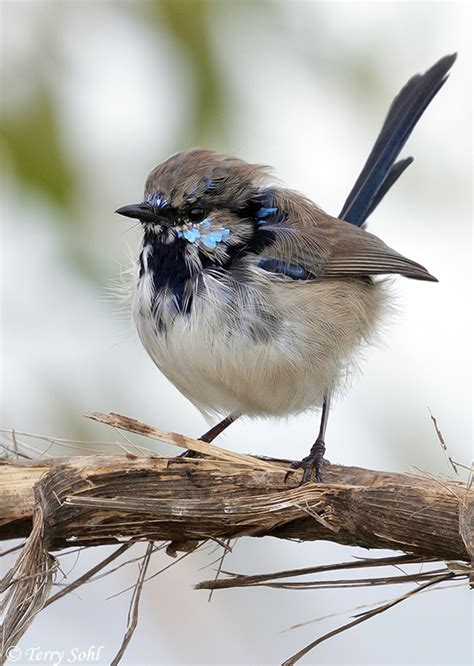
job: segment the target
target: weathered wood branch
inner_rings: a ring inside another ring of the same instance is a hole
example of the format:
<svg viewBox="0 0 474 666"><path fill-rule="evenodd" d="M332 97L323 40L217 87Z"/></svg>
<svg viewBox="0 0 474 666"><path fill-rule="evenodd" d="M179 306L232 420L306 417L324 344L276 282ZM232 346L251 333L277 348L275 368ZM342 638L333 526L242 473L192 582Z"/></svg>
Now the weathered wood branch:
<svg viewBox="0 0 474 666"><path fill-rule="evenodd" d="M242 536L272 536L285 539L328 540L344 544L406 551L406 561L452 560L441 576L428 573L414 590L346 626L352 626L397 603L425 587L465 576L473 569L462 562L472 562L473 546L472 518L474 503L473 486L432 477L396 474L332 465L326 467L325 483L300 485L302 473L291 468L290 461L264 459L235 453L174 433L167 433L122 416L93 413L90 418L148 437L204 453L206 458L160 458L135 444L141 455L99 455L30 461L0 459L0 540L28 537L17 559L0 582L0 593L5 593L6 619L0 630L0 663L4 662L9 649L16 644L41 609L59 595L49 596L59 562L50 552L70 546L89 546L125 542L117 552L89 572L90 576L118 554L140 540L169 542L168 554L180 550L191 551L203 540L212 539L224 545L227 539ZM232 577L221 587L255 582L255 577ZM321 638L284 663L291 664L326 637ZM140 578L142 585L153 547L150 542ZM297 570L277 574L284 577L303 573ZM69 589L80 585L80 578Z"/></svg>
<svg viewBox="0 0 474 666"><path fill-rule="evenodd" d="M187 549L204 539L225 539L241 536L271 536L287 539L314 540L322 539L350 545L406 551L442 559L470 561L472 553L472 511L474 504L474 490L464 484L420 476L371 471L358 468L328 465L325 483L299 486L301 471L287 473L290 461L264 460L231 454L231 460L208 458L202 459L96 455L57 460L14 462L4 460L0 467L0 540L27 536L31 528L34 506L41 506L44 527L43 546L50 551L74 545L99 545L129 539L170 540L176 549Z"/></svg>

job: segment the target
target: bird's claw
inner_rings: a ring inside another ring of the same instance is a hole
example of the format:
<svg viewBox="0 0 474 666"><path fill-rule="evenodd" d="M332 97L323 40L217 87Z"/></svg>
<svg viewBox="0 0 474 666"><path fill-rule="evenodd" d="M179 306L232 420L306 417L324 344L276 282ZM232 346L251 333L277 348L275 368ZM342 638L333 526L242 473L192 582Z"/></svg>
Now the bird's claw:
<svg viewBox="0 0 474 666"><path fill-rule="evenodd" d="M312 480L314 474L314 480L318 483L322 483L324 480L324 467L326 462L324 458L325 448L325 442L321 439L317 439L315 443L312 447L309 455L304 458L300 461L292 463L291 467L294 469L303 469L303 476L300 485L305 484Z"/></svg>

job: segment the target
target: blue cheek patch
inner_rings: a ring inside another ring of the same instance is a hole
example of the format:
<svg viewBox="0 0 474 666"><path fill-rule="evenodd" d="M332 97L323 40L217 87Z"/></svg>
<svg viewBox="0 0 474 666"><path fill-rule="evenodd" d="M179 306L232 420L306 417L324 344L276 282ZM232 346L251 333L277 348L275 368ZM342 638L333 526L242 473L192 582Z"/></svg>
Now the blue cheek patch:
<svg viewBox="0 0 474 666"><path fill-rule="evenodd" d="M202 244L209 249L213 250L216 248L217 244L228 239L230 235L230 230L226 228L215 229L211 229L212 225L210 221L207 219L197 225L177 231L177 237L179 238L183 237L189 242L194 244L199 239Z"/></svg>
<svg viewBox="0 0 474 666"><path fill-rule="evenodd" d="M218 241L214 235L210 233L205 235L202 239L202 243L209 249L215 249Z"/></svg>
<svg viewBox="0 0 474 666"><path fill-rule="evenodd" d="M182 236L187 240L192 243L194 243L197 239L201 237L201 232L195 227L193 227L188 229L184 229L182 232Z"/></svg>
<svg viewBox="0 0 474 666"><path fill-rule="evenodd" d="M213 230L206 233L202 235L201 240L204 245L209 249L215 249L218 243L228 239L230 235L230 229L220 228L222 229Z"/></svg>

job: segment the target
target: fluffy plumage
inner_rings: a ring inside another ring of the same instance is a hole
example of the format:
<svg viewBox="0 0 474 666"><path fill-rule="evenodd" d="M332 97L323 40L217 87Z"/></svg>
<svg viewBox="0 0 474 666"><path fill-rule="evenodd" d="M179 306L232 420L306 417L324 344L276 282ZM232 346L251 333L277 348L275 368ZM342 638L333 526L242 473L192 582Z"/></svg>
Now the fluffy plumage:
<svg viewBox="0 0 474 666"><path fill-rule="evenodd" d="M394 274L425 281L437 281L422 265L400 254L362 227L370 213L413 159L394 162L419 117L444 82L455 56L447 56L422 76L413 77L395 99L377 141L340 215L348 221L330 216L303 195L274 183L268 168L199 148L175 154L153 170L146 181L144 202L116 211L141 220L145 234L137 265L133 299L133 314L140 338L154 362L178 389L205 413L264 415L285 415L320 406L338 387L358 349L371 338L383 313L386 296L384 283L372 276Z"/></svg>
<svg viewBox="0 0 474 666"><path fill-rule="evenodd" d="M267 169L209 151L193 150L175 155L153 171L146 184L145 197L151 216L146 222L133 299L133 314L141 340L154 362L178 389L204 412L283 415L321 406L325 396L335 390L353 355L372 334L381 315L385 288L367 276L394 272L421 279L434 280L425 269L386 246L380 239L350 224L327 215L301 194L273 185ZM202 211L202 221L192 222L190 217Z"/></svg>

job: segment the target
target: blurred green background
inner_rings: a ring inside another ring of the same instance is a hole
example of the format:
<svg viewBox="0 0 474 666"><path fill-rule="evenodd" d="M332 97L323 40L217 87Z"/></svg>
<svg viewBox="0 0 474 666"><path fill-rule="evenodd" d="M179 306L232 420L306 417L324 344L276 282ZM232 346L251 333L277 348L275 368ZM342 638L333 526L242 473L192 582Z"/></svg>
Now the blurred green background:
<svg viewBox="0 0 474 666"><path fill-rule="evenodd" d="M7 428L86 440L119 440L119 435L81 418L88 409L120 412L167 429L197 435L207 427L199 413L157 372L141 347L129 319L126 296L121 296L139 239L137 229L112 213L118 206L139 200L147 172L171 153L196 144L234 153L248 160L273 165L279 178L310 196L329 212L337 213L371 147L391 99L410 75L427 68L446 52L460 51L451 78L421 121L403 154L415 154L415 161L370 221L370 228L392 246L428 267L440 280L439 286L396 281L397 310L383 333L381 345L366 352L350 392L336 406L329 425L329 459L343 463L405 471L414 465L433 473L450 474L429 417L428 406L437 418L453 457L468 465L471 458L471 155L471 11L469 3L244 2L163 0L155 2L2 2L0 143L2 159L2 423ZM268 591L215 595L211 605L189 585L202 577L195 562L188 559L149 589L139 637L133 642L125 663L276 663L332 625L333 620L286 634L277 633L289 625L381 598L386 592L289 593ZM306 663L469 663L472 611L464 590L441 592L443 603L423 599L324 645ZM128 585L134 572L117 582L92 585L85 596L50 607L24 639L25 646L40 641L44 648L106 643L105 663L119 643L126 609L123 602L106 602L107 591ZM227 447L269 455L302 457L314 435L315 417L304 415L286 422L265 421L237 423L221 441ZM348 558L347 550L330 544L283 544L268 540L240 542L228 568L256 571ZM44 638L52 624L60 629L55 638ZM215 558L202 555L200 567ZM57 454L78 452L57 447Z"/></svg>

